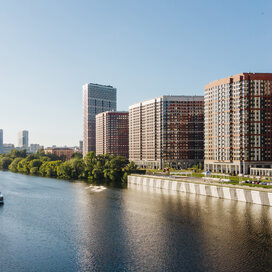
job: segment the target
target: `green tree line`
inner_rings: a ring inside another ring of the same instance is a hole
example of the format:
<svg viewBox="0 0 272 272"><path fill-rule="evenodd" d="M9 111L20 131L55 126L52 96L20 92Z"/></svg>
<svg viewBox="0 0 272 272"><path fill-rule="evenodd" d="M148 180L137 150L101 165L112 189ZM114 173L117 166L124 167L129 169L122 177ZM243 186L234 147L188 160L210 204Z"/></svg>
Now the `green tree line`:
<svg viewBox="0 0 272 272"><path fill-rule="evenodd" d="M26 150L13 150L8 154L2 154L0 157L0 170L8 170L12 172L30 175L34 175L38 176L74 180L85 180L92 183L99 184L108 184L116 186L122 186L126 184L127 180L127 176L131 173L136 171L136 167L134 163L128 161L125 157L110 155L97 155L93 152L89 152L83 159L81 153L75 153L71 159L66 161L62 158L56 156L52 154L45 154L43 150L39 150L36 154L27 154Z"/></svg>

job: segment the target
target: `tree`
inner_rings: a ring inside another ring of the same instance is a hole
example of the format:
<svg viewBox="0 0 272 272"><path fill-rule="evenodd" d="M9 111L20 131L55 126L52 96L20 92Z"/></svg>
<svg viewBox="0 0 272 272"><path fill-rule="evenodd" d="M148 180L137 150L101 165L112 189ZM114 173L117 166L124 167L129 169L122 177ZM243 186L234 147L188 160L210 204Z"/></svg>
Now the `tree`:
<svg viewBox="0 0 272 272"><path fill-rule="evenodd" d="M61 165L62 161L58 160L56 161L52 161L44 162L40 167L39 172L41 176L51 177L55 177L59 176L57 174L58 167Z"/></svg>
<svg viewBox="0 0 272 272"><path fill-rule="evenodd" d="M33 159L32 162L31 160L29 164L30 168L35 167L39 168L42 164L43 162L39 159Z"/></svg>
<svg viewBox="0 0 272 272"><path fill-rule="evenodd" d="M18 172L17 167L18 163L24 158L15 158L9 166L9 170L12 172Z"/></svg>
<svg viewBox="0 0 272 272"><path fill-rule="evenodd" d="M30 174L33 175L38 175L39 173L39 168L37 167L34 167L30 168Z"/></svg>
<svg viewBox="0 0 272 272"><path fill-rule="evenodd" d="M72 158L80 159L84 158L83 157L82 153L78 152L76 152L72 154Z"/></svg>
<svg viewBox="0 0 272 272"><path fill-rule="evenodd" d="M69 161L66 161L59 165L59 167L57 169L57 176L64 179L71 179L72 177L72 169Z"/></svg>
<svg viewBox="0 0 272 272"><path fill-rule="evenodd" d="M0 159L0 169L3 170L8 170L9 166L12 162L12 159L7 157L3 157L1 158Z"/></svg>
<svg viewBox="0 0 272 272"><path fill-rule="evenodd" d="M20 161L19 162L17 165L17 171L20 173L29 174L30 170L29 164L29 160L26 158L24 159L23 159Z"/></svg>
<svg viewBox="0 0 272 272"><path fill-rule="evenodd" d="M12 149L9 154L10 156L10 157L14 158L18 158L18 157L22 158L26 158L27 154L26 149L22 150Z"/></svg>

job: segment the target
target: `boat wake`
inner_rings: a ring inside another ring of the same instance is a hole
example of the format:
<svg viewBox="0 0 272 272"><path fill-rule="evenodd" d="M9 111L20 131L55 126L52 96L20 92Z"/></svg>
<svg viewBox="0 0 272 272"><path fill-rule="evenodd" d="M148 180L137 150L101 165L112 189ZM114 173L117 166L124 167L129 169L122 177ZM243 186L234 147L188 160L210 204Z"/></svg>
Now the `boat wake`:
<svg viewBox="0 0 272 272"><path fill-rule="evenodd" d="M90 190L90 191L95 193L104 191L105 189L106 191L106 187L104 186L99 186L91 185L87 187L84 189Z"/></svg>

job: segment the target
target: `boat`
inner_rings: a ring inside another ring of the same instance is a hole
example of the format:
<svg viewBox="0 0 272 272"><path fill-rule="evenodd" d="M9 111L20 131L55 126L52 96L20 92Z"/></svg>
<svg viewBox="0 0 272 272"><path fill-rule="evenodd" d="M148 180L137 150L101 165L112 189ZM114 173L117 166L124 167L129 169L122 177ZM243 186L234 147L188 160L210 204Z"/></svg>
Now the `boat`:
<svg viewBox="0 0 272 272"><path fill-rule="evenodd" d="M0 191L0 204L4 204L4 197L1 193Z"/></svg>

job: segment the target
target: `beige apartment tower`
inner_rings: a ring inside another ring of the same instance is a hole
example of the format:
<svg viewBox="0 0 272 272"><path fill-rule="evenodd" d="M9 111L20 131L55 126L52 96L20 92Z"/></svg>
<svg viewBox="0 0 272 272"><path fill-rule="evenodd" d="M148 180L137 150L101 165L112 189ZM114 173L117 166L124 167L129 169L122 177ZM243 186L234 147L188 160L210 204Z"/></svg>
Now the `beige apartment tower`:
<svg viewBox="0 0 272 272"><path fill-rule="evenodd" d="M203 162L204 154L204 96L162 96L153 99L135 104L129 107L129 159L141 167L154 168L162 168L166 166L177 168L186 168Z"/></svg>
<svg viewBox="0 0 272 272"><path fill-rule="evenodd" d="M252 167L272 167L272 73L243 73L232 76L214 81L205 86L205 157L204 166L206 171L240 174L249 174Z"/></svg>

